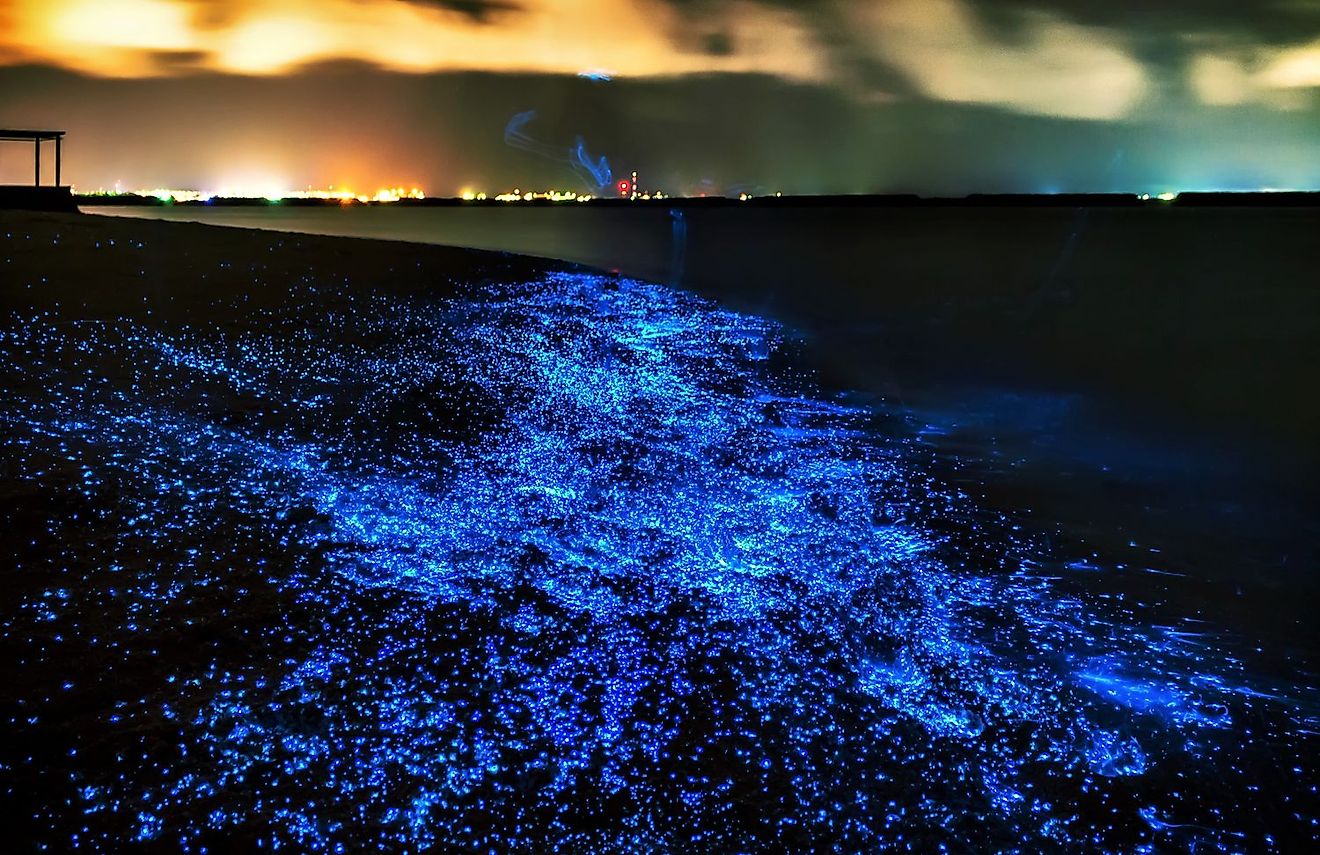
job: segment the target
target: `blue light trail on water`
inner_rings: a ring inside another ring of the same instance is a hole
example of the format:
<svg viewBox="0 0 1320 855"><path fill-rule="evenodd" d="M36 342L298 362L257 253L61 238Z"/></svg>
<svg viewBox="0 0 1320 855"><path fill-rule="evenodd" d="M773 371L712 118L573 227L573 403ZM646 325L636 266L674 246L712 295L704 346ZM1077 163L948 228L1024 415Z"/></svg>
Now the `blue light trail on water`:
<svg viewBox="0 0 1320 855"><path fill-rule="evenodd" d="M535 283L494 282L436 301L312 284L244 329L151 327L128 321L56 325L28 317L0 338L6 365L27 364L40 381L2 406L6 470L70 508L49 533L51 567L87 567L83 580L21 589L23 619L4 626L6 637L26 631L29 652L78 641L115 664L110 679L77 675L96 686L86 764L69 759L68 783L84 827L70 837L51 820L50 845L113 848L129 839L194 850L234 838L297 851L392 848L679 850L947 848L1265 849L1252 816L1251 751L1302 746L1316 723L1304 703L1281 703L1253 682L1248 669L1196 623L1156 624L1136 604L1093 596L1050 571L1064 560L935 475L931 449L882 407L823 392L797 364L783 329L670 288L586 273L554 273ZM122 621L116 632L87 638L96 613ZM41 707L7 726L40 732Z"/></svg>
<svg viewBox="0 0 1320 855"><path fill-rule="evenodd" d="M526 151L548 160L567 165L593 193L599 193L613 184L613 173L606 157L593 157L587 149L584 139L578 136L573 145L567 148L552 145L538 141L523 129L538 116L535 110L516 114L505 127L504 142L511 147Z"/></svg>
<svg viewBox="0 0 1320 855"><path fill-rule="evenodd" d="M677 208L669 210L669 216L672 222L672 248L669 283L674 287L681 287L686 267L687 237L687 222L683 211Z"/></svg>

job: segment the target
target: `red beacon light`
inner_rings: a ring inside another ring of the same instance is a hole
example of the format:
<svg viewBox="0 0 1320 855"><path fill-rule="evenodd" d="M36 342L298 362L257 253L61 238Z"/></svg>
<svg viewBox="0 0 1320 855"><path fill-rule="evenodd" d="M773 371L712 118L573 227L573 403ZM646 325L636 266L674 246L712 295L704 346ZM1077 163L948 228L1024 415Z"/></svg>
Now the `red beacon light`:
<svg viewBox="0 0 1320 855"><path fill-rule="evenodd" d="M620 196L628 196L631 190L631 183L626 180L621 180L617 185Z"/></svg>

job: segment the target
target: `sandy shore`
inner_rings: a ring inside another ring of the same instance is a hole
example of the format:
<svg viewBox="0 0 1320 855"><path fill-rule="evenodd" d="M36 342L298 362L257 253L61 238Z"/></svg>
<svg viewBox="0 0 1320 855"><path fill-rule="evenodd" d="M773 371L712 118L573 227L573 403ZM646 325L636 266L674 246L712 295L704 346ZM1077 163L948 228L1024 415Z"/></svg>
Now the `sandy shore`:
<svg viewBox="0 0 1320 855"><path fill-rule="evenodd" d="M62 321L152 317L163 323L226 323L290 299L294 283L306 280L345 282L399 294L443 294L455 284L493 276L531 276L547 267L519 256L386 241L292 235L182 223L174 224L72 214L40 214L0 211L0 232L4 237L2 265L7 287L0 294L4 311L52 312Z"/></svg>

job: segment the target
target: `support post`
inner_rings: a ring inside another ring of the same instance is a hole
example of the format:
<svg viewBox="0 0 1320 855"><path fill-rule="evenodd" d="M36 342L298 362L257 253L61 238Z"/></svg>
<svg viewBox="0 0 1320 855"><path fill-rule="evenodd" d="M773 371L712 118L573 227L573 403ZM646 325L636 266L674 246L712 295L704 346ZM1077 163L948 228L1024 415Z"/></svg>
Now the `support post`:
<svg viewBox="0 0 1320 855"><path fill-rule="evenodd" d="M56 137L55 142L55 185L57 188L61 186L61 149L62 137Z"/></svg>
<svg viewBox="0 0 1320 855"><path fill-rule="evenodd" d="M40 137L34 140L34 157L35 171L34 186L41 187L40 146Z"/></svg>

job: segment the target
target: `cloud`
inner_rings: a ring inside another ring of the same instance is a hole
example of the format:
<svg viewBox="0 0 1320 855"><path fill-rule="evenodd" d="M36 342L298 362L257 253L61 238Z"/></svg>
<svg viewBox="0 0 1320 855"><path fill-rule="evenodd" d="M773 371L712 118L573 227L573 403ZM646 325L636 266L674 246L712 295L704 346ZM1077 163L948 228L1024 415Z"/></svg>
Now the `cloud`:
<svg viewBox="0 0 1320 855"><path fill-rule="evenodd" d="M1036 12L1022 18L1012 41L998 37L980 22L969 5L958 0L894 0L883 3L854 4L848 8L851 22L876 59L888 63L906 75L918 91L933 99L960 103L992 105L1028 114L1083 119L1121 119L1132 113L1149 88L1144 66L1124 48L1121 38L1109 29L1083 26L1051 14Z"/></svg>
<svg viewBox="0 0 1320 855"><path fill-rule="evenodd" d="M818 42L827 49L831 78L864 103L890 103L898 97L993 106L1024 114L1100 120L1124 118L1132 114L1152 88L1151 74L1132 48L1129 34L1120 28L1083 24L1055 8L1084 9L1087 4L1066 0L798 0L754 0L764 8L792 8L814 28ZM724 22L742 4L732 0L662 0L683 12L688 36Z"/></svg>
<svg viewBox="0 0 1320 855"><path fill-rule="evenodd" d="M1240 61L1230 57L1206 53L1194 57L1188 67L1189 82L1193 91L1203 104L1214 106L1233 106L1245 103L1253 98L1255 86L1248 71Z"/></svg>
<svg viewBox="0 0 1320 855"><path fill-rule="evenodd" d="M1303 109L1311 104L1310 91L1320 89L1320 38L1310 43L1285 47L1263 47L1204 50L1196 55L1188 65L1188 84L1201 103L1213 107L1228 107L1251 103L1263 104L1283 109Z"/></svg>
<svg viewBox="0 0 1320 855"><path fill-rule="evenodd" d="M794 80L824 80L824 66L811 29L798 15L786 9L743 3L723 34L730 50L676 50L669 34L681 28L681 12L654 0L351 0L238 0L221 4L196 0L13 0L13 24L0 38L27 61L51 63L95 75L132 77L170 74L176 66L154 62L156 51L201 51L205 69L246 74L280 74L308 63L344 59L371 63L386 69L416 73L461 70L574 74L586 68L608 67L622 76L662 76L709 73L768 73ZM482 23L497 14L499 27Z"/></svg>
<svg viewBox="0 0 1320 855"><path fill-rule="evenodd" d="M1011 28L1012 21L1026 13L1044 10L1055 16L1087 26L1097 26L1124 32L1135 38L1153 39L1169 46L1190 33L1212 33L1221 38L1253 43L1284 44L1297 40L1300 34L1320 34L1320 5L1312 0L973 0L972 6L982 18L1001 21Z"/></svg>
<svg viewBox="0 0 1320 855"><path fill-rule="evenodd" d="M465 16L474 21L485 23L501 15L517 11L522 8L520 4L503 0L399 0L399 2L413 3L433 7Z"/></svg>
<svg viewBox="0 0 1320 855"><path fill-rule="evenodd" d="M1023 114L1094 120L1128 119L1171 94L1189 93L1204 106L1254 103L1277 108L1307 105L1320 63L1320 4L1311 0L988 0L0 0L0 64L42 63L106 77L165 77L210 72L271 76L326 62L350 61L410 74L457 71L574 75L587 69L608 68L617 79L722 74L765 74L790 82L828 85L865 105L914 99L989 106Z"/></svg>
<svg viewBox="0 0 1320 855"><path fill-rule="evenodd" d="M1283 49L1274 53L1260 73L1258 78L1264 85L1282 89L1291 89L1320 87L1320 38L1309 44Z"/></svg>
<svg viewBox="0 0 1320 855"><path fill-rule="evenodd" d="M1143 102L1156 103L1177 91L1177 79L1185 75L1190 89L1203 104L1221 106L1252 102L1277 108L1298 106L1308 99L1300 90L1316 77L1314 43L1320 36L1320 2L1297 0L929 0L749 0L768 8L792 8L815 30L817 41L828 48L831 75L865 101L881 104L912 93L941 100L994 105L1025 113L1103 119L1132 115ZM681 12L686 28L678 37L689 41L702 38L748 0L660 0Z"/></svg>

